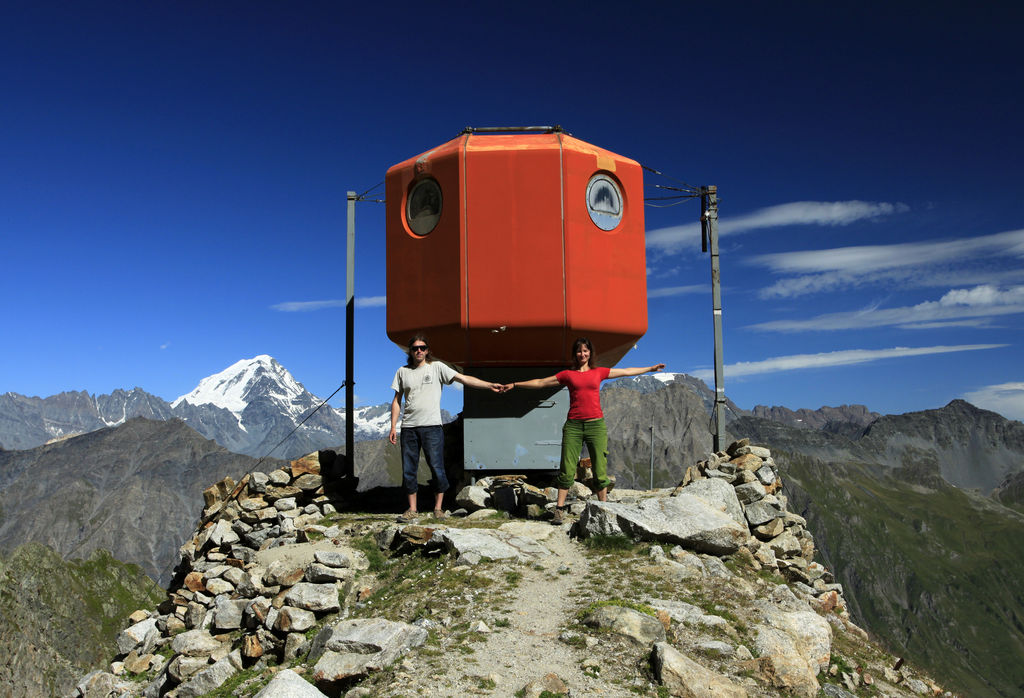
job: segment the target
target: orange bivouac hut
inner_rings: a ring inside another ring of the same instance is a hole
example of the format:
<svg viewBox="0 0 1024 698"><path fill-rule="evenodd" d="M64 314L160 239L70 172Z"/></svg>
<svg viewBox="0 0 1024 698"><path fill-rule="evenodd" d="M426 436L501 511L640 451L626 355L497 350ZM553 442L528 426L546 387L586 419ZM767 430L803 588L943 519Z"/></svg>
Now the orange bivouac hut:
<svg viewBox="0 0 1024 698"><path fill-rule="evenodd" d="M433 354L481 378L504 382L551 374L571 365L570 347L578 335L592 339L601 366L614 366L647 330L647 312L642 169L638 163L554 129L468 129L453 140L391 167L386 174L387 335L403 348L412 335L421 331L429 337ZM475 421L486 422L487 442L520 427L498 423L504 418L520 420L533 410L521 393L486 398L481 390L465 392L466 468L518 468L557 467L557 456L510 460L506 455L487 456L488 466L469 453ZM527 451L536 434L511 437L517 452ZM534 402L548 407L554 396L534 395ZM545 409L539 418L549 422L556 411ZM559 429L564 411L556 419Z"/></svg>

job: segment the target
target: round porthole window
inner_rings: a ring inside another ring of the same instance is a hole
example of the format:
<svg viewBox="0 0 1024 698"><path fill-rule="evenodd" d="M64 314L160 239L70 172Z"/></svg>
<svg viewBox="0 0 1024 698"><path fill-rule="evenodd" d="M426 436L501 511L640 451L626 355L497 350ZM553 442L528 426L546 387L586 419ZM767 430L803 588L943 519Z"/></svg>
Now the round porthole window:
<svg viewBox="0 0 1024 698"><path fill-rule="evenodd" d="M430 233L436 226L439 221L442 209L442 194L440 186L434 178L425 178L416 182L409 193L406 209L406 219L408 226L415 234L424 236Z"/></svg>
<svg viewBox="0 0 1024 698"><path fill-rule="evenodd" d="M607 231L615 229L621 221L623 213L621 191L618 184L610 177L604 174L595 174L589 181L586 191L586 200L588 212L593 223L601 229Z"/></svg>

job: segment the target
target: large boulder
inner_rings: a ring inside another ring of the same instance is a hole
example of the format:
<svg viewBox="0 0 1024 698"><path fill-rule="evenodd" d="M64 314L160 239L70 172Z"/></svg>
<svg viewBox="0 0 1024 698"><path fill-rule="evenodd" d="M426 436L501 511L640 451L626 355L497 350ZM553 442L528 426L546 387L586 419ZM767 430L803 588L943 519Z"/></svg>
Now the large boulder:
<svg viewBox="0 0 1024 698"><path fill-rule="evenodd" d="M364 676L372 671L378 671L391 664L411 648L422 645L428 634L424 628L400 622L394 622L379 618L343 620L323 628L312 642L308 659L309 663L314 663L313 679L317 686L329 693L335 693L334 689L347 680Z"/></svg>
<svg viewBox="0 0 1024 698"><path fill-rule="evenodd" d="M667 688L670 695L688 698L746 698L747 693L744 688L734 683L727 677L717 674L685 656L666 642L659 642L654 645L652 656L652 664L656 677Z"/></svg>
<svg viewBox="0 0 1024 698"><path fill-rule="evenodd" d="M688 549L721 555L734 553L750 537L748 528L737 523L731 516L701 497L683 493L675 497L661 497L645 499L635 504L589 501L586 506L577 525L579 533L583 538L600 534L614 535L623 534L636 539L678 544Z"/></svg>

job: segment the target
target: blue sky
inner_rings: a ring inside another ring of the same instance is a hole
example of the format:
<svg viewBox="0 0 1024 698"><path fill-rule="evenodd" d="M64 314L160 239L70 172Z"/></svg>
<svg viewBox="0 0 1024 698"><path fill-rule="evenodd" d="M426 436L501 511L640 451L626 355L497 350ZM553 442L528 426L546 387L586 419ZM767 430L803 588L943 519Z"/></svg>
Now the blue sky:
<svg viewBox="0 0 1024 698"><path fill-rule="evenodd" d="M328 396L344 377L345 192L374 188L390 166L450 140L465 126L561 124L569 133L684 181L719 186L727 396L745 409L761 404L801 407L861 403L884 414L936 408L958 397L1024 420L1024 370L1020 362L1024 313L1024 145L1021 137L1023 73L1017 38L1024 12L1016 3L729 3L571 3L486 7L477 4L216 2L6 2L0 27L0 314L3 332L0 390L44 397L67 389L103 393L139 386L170 401L237 360L270 353L315 394ZM649 330L621 365L665 364L713 382L709 261L700 251L697 203L647 209ZM384 206L366 201L357 205L356 393L361 405L384 402L402 353L385 338Z"/></svg>

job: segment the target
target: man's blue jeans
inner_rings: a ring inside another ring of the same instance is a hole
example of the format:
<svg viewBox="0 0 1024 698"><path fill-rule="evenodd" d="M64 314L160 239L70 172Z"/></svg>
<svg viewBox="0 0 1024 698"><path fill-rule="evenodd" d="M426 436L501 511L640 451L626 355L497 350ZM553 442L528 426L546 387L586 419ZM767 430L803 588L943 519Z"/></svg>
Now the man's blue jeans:
<svg viewBox="0 0 1024 698"><path fill-rule="evenodd" d="M408 427L402 426L400 439L403 463L403 484L407 494L415 494L418 490L417 474L421 448L433 474L437 493L444 493L450 488L446 475L443 456L444 446L443 426Z"/></svg>

